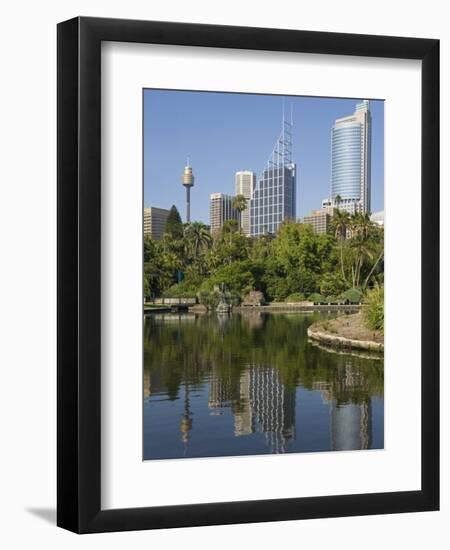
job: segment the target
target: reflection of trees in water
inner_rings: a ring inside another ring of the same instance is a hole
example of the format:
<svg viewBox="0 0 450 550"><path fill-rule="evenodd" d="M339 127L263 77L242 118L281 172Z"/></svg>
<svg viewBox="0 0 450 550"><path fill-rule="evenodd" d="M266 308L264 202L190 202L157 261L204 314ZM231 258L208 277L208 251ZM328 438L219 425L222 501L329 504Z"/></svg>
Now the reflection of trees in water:
<svg viewBox="0 0 450 550"><path fill-rule="evenodd" d="M259 432L264 433L271 452L284 452L295 435L295 389L300 384L306 388L320 391L324 400L330 404L330 439L332 449L369 448L371 443L370 431L371 419L371 395L383 395L383 362L345 355L329 354L307 343L306 327L315 320L314 316L271 314L253 312L234 315L219 320L213 315L198 316L194 322L186 322L182 316L146 318L144 337L144 394L160 394L170 399L185 398L185 408L181 424L182 437L187 441L192 425L192 416L189 411L189 390L209 382L208 406L211 412L224 408L230 408L234 416L234 432L237 437ZM184 385L184 395L179 394Z"/></svg>

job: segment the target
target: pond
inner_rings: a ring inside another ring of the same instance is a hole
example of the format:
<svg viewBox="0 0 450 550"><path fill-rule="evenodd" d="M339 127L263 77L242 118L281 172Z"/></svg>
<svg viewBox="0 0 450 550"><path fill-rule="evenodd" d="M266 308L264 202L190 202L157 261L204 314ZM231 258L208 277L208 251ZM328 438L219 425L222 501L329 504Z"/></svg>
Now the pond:
<svg viewBox="0 0 450 550"><path fill-rule="evenodd" d="M325 313L269 312L253 309L229 315L205 314L155 314L146 316L144 326L144 419L143 460L245 455L379 449L384 447L384 364L382 356L344 354L322 348L308 341L307 328L311 323L329 315Z"/></svg>

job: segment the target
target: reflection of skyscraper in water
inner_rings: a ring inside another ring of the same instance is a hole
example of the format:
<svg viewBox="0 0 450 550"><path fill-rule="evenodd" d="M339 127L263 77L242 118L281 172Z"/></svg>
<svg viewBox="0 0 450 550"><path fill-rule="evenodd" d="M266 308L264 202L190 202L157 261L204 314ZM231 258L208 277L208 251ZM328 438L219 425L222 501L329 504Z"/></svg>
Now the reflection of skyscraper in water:
<svg viewBox="0 0 450 550"><path fill-rule="evenodd" d="M249 401L252 413L253 429L266 434L266 440L271 452L276 453L285 453L287 443L295 437L295 389L286 388L277 369L273 368L252 367L249 371L248 389Z"/></svg>
<svg viewBox="0 0 450 550"><path fill-rule="evenodd" d="M149 369L144 369L143 382L144 397L148 397L156 395L165 395L167 392L167 387L163 379L162 373L160 369Z"/></svg>
<svg viewBox="0 0 450 550"><path fill-rule="evenodd" d="M253 417L250 399L250 372L247 370L241 374L240 383L239 402L236 404L234 412L234 432L235 436L241 436L253 433Z"/></svg>
<svg viewBox="0 0 450 550"><path fill-rule="evenodd" d="M370 399L360 404L350 403L343 405L338 404L334 399L331 403L330 419L331 439L331 449L336 451L343 450L353 450L370 449L372 442L372 418L372 408Z"/></svg>
<svg viewBox="0 0 450 550"><path fill-rule="evenodd" d="M357 391L364 391L365 382L363 374L352 359L346 358L336 367L336 378L334 382L326 381L317 381L313 383L313 388L321 392L323 402L329 404L330 416L330 450L359 450L372 448L372 403L370 397L359 397L357 402L351 402L351 397Z"/></svg>
<svg viewBox="0 0 450 550"><path fill-rule="evenodd" d="M230 376L220 373L213 369L211 373L209 388L209 393L208 406L210 409L214 409L226 407L230 407L239 395L239 390L238 383L233 381Z"/></svg>
<svg viewBox="0 0 450 550"><path fill-rule="evenodd" d="M208 405L210 409L230 407L234 415L234 436L243 436L258 432L265 434L267 445L271 453L282 453L286 451L286 446L295 436L295 388L289 389L285 387L277 369L254 366L249 365L245 371L241 373L240 378L233 379L218 372L213 371L210 380Z"/></svg>
<svg viewBox="0 0 450 550"><path fill-rule="evenodd" d="M338 376L339 383L334 386L334 396L330 396L330 430L331 446L332 450L354 450L367 449L371 447L372 439L372 421L371 423L372 409L370 397L365 398L362 402L358 403L347 402L344 404L338 401L337 396L340 395L346 396L353 391L364 387L364 381L361 370L356 368L352 359L346 359L342 364L338 366L339 378Z"/></svg>

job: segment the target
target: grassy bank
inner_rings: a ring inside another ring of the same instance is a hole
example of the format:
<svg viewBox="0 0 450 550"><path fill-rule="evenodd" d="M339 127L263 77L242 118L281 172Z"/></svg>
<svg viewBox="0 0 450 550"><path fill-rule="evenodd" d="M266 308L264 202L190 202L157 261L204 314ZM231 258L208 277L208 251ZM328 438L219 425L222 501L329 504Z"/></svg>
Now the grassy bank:
<svg viewBox="0 0 450 550"><path fill-rule="evenodd" d="M369 329L364 322L363 314L359 312L354 314L340 316L335 319L323 320L315 323L308 328L308 336L313 339L322 343L333 347L349 349L361 349L382 352L384 351L384 335L382 331Z"/></svg>

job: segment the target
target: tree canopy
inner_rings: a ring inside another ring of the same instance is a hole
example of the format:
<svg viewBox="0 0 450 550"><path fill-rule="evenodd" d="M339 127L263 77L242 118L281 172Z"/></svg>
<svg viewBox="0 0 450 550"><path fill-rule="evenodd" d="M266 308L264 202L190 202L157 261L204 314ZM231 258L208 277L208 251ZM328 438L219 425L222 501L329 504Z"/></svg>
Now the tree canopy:
<svg viewBox="0 0 450 550"><path fill-rule="evenodd" d="M183 224L178 210L175 205L172 205L165 225L165 233L169 235L174 239L179 239L183 238Z"/></svg>
<svg viewBox="0 0 450 550"><path fill-rule="evenodd" d="M312 226L288 220L281 224L276 235L266 235L256 238L242 235L236 220L230 220L224 223L222 230L212 236L206 226L201 222L196 221L183 225L177 209L174 205L167 220L165 233L162 239L155 241L147 236L144 242L144 289L147 298L185 293L185 297L198 296L200 292L211 292L223 283L228 290L242 297L251 290L262 291L267 301L283 301L290 296L301 296L320 295L323 299L343 297L349 289L357 289L362 293L375 286L383 284L384 260L384 229L371 223L369 216L359 214L352 216L340 211L335 212L331 233L315 234Z"/></svg>

